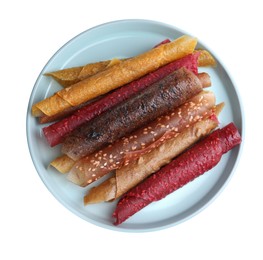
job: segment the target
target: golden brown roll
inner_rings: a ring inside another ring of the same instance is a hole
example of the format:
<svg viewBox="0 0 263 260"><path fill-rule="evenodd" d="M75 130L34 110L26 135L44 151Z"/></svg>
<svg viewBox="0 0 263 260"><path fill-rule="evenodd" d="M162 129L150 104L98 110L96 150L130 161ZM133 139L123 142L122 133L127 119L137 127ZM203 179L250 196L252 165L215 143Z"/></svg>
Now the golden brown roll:
<svg viewBox="0 0 263 260"><path fill-rule="evenodd" d="M50 76L56 80L60 85L64 87L68 87L99 72L104 70L110 66L114 65L121 62L125 60L126 59L113 59L111 60L101 61L93 63L90 63L83 66L77 67L68 68L56 71L50 72L45 74L46 76ZM216 62L212 55L206 50L197 50L200 54L198 58L198 65L199 67L208 66L215 66Z"/></svg>

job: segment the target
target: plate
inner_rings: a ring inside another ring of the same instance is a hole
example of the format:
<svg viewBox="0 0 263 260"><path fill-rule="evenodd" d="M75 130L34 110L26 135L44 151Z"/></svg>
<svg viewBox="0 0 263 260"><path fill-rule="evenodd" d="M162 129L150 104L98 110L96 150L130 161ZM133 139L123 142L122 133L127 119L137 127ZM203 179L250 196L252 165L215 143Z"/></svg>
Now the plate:
<svg viewBox="0 0 263 260"><path fill-rule="evenodd" d="M185 221L205 208L220 192L229 180L238 163L239 156L243 145L236 147L225 155L216 167L182 188L171 194L161 201L152 203L119 226L114 226L112 215L117 202L104 203L87 206L83 206L83 197L89 188L78 187L67 180L65 175L59 173L47 165L60 154L60 147L50 148L47 143L42 133L42 126L38 124L36 118L31 116L31 108L33 104L51 95L61 87L51 78L43 76L44 73L69 67L78 66L91 62L110 59L116 57L131 57L148 50L166 38L173 39L187 33L173 26L156 21L142 20L121 20L103 24L83 32L72 39L59 49L48 62L40 74L32 91L28 106L27 119L27 134L28 144L32 160L39 175L43 182L52 194L66 207L76 215L96 225L113 230L135 232L152 231L170 227ZM243 114L239 94L228 73L220 61L212 51L199 41L198 48L204 48L211 52L218 64L216 68L206 68L198 71L205 71L210 74L212 81L211 90L215 93L218 103L224 101L226 105L220 116L220 121L222 126L234 121L243 136Z"/></svg>

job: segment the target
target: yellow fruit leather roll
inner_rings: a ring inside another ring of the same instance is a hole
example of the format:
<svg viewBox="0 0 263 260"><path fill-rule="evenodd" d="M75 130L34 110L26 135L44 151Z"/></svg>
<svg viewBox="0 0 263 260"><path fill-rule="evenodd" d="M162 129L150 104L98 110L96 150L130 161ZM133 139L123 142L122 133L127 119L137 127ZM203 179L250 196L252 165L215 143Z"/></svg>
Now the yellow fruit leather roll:
<svg viewBox="0 0 263 260"><path fill-rule="evenodd" d="M68 68L51 72L45 74L46 76L50 76L57 81L60 85L64 87L68 87L97 73L111 66L124 61L124 59L116 59L115 57L115 59L86 64L84 66ZM198 58L198 67L204 67L212 66L212 67L216 66L216 62L212 55L206 50L194 50L200 54Z"/></svg>

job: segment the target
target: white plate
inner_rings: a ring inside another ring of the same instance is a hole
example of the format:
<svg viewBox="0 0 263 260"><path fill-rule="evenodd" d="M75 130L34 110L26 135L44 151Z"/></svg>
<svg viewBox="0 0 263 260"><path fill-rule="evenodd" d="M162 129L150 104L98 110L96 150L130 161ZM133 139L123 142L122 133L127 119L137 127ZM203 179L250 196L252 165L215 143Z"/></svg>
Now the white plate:
<svg viewBox="0 0 263 260"><path fill-rule="evenodd" d="M84 219L99 226L115 230L136 232L156 230L169 227L188 219L199 212L215 198L227 182L237 164L241 149L243 145L238 146L224 156L218 165L213 169L177 191L171 194L161 201L153 203L136 214L120 226L114 226L112 216L116 203L104 203L83 207L83 197L88 188L81 188L69 182L65 176L48 167L49 162L59 155L60 147L50 148L44 138L41 130L43 126L38 124L36 118L31 117L31 109L32 105L57 91L60 87L55 81L48 77L43 76L44 73L64 68L83 65L87 63L119 57L131 57L149 49L166 38L174 39L186 33L172 26L155 21L141 20L122 20L104 24L86 31L75 37L58 50L48 62L39 76L33 89L28 106L27 121L27 133L28 143L33 162L38 173L44 183L53 195L72 212ZM223 126L233 121L242 133L243 120L242 109L237 91L230 77L214 53L199 41L198 47L208 49L217 60L217 67L202 69L210 74L213 85L211 89L216 95L218 103L223 101L227 104L220 116L220 121Z"/></svg>

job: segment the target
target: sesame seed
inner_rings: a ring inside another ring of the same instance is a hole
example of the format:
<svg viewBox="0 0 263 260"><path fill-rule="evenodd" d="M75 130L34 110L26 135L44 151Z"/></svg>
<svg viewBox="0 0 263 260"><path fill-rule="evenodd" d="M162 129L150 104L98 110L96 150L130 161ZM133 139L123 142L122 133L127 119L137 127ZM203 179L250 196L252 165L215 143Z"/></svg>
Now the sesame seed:
<svg viewBox="0 0 263 260"><path fill-rule="evenodd" d="M195 103L191 101L190 103L190 107L194 107L195 105Z"/></svg>
<svg viewBox="0 0 263 260"><path fill-rule="evenodd" d="M95 161L94 164L95 166L99 166L100 162L99 161Z"/></svg>
<svg viewBox="0 0 263 260"><path fill-rule="evenodd" d="M199 115L198 115L197 114L194 118L195 121L201 118L200 117Z"/></svg>

